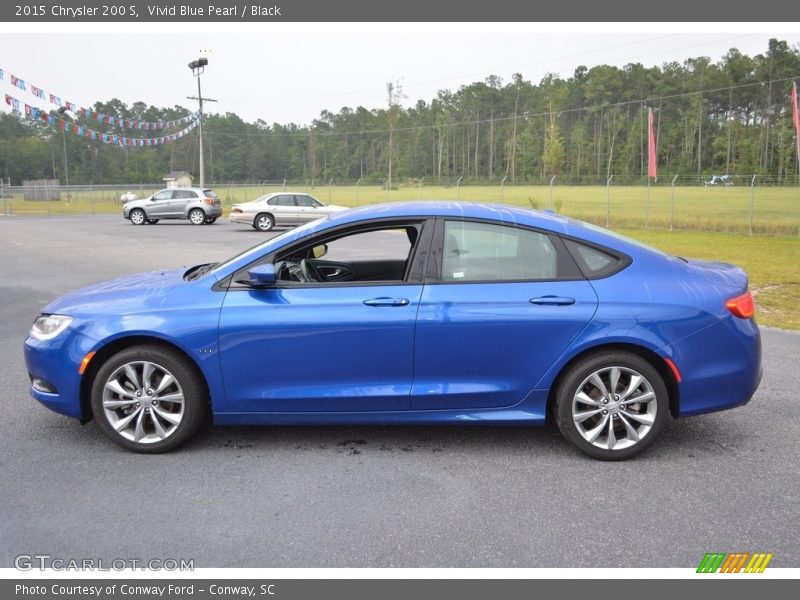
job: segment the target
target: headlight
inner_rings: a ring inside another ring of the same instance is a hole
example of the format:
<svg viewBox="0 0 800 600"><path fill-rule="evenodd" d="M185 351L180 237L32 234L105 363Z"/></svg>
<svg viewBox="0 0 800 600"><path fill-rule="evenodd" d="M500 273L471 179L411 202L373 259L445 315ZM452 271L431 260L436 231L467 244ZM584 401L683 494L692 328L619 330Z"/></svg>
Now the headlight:
<svg viewBox="0 0 800 600"><path fill-rule="evenodd" d="M50 340L57 336L73 321L72 317L61 315L40 315L34 322L30 332L31 337L41 340Z"/></svg>

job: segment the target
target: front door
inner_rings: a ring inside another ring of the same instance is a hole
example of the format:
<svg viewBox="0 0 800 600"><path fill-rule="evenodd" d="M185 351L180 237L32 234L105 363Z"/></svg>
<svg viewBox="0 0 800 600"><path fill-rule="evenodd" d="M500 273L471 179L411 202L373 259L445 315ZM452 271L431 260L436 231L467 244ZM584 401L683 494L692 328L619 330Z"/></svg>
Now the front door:
<svg viewBox="0 0 800 600"><path fill-rule="evenodd" d="M410 276L419 229L410 234L399 223L367 231L347 231L324 235L263 260L277 265L280 279L274 287L256 290L244 285L231 285L225 297L219 323L219 346L229 411L235 412L281 412L408 411L413 371L414 328L422 288L421 277ZM383 238L376 250L376 236ZM323 247L328 253L321 257Z"/></svg>

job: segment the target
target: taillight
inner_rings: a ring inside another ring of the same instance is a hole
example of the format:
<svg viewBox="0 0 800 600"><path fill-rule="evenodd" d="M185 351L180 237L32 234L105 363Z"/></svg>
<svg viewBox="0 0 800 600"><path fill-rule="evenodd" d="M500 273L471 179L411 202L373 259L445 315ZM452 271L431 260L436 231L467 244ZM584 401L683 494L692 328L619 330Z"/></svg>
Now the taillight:
<svg viewBox="0 0 800 600"><path fill-rule="evenodd" d="M214 200L211 198L205 198L204 201L207 205L209 205L213 206L214 204Z"/></svg>
<svg viewBox="0 0 800 600"><path fill-rule="evenodd" d="M751 294L748 290L746 293L727 300L726 307L734 316L744 319L749 319L753 317L755 313L755 305Z"/></svg>
<svg viewBox="0 0 800 600"><path fill-rule="evenodd" d="M231 211L231 213L242 213L243 211L239 208L233 208Z"/></svg>

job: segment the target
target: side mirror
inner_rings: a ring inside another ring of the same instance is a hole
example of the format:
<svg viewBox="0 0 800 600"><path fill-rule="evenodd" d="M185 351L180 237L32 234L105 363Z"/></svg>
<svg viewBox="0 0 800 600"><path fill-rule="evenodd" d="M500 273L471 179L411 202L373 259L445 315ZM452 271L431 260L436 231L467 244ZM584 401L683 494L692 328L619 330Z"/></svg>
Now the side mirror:
<svg viewBox="0 0 800 600"><path fill-rule="evenodd" d="M314 258L317 259L321 258L327 254L328 248L327 244L320 244L312 248L312 253Z"/></svg>
<svg viewBox="0 0 800 600"><path fill-rule="evenodd" d="M258 287L265 287L275 284L276 280L276 272L274 264L262 264L254 267L248 271L249 284Z"/></svg>

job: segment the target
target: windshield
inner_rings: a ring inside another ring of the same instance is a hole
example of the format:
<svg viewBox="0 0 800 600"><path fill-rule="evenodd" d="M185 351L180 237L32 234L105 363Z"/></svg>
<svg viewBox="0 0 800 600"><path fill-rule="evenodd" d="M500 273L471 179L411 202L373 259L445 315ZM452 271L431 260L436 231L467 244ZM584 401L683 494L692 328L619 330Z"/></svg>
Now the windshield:
<svg viewBox="0 0 800 600"><path fill-rule="evenodd" d="M286 238L293 237L300 237L306 232L318 226L322 220L327 220L328 216L320 219L316 219L298 227L290 229L278 235L256 245L244 251L221 263L216 264L214 268L202 274L204 275L211 272L220 270L225 268L229 265L248 257L254 258L260 254L264 248L270 245L279 243Z"/></svg>

